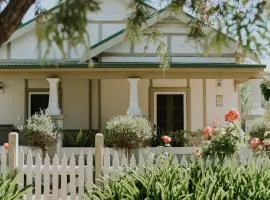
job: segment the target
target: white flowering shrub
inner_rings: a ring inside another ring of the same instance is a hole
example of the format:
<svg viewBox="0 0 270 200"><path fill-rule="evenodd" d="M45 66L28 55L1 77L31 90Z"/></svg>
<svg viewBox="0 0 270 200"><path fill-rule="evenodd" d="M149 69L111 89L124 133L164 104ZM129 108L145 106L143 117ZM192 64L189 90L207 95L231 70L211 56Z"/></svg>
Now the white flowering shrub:
<svg viewBox="0 0 270 200"><path fill-rule="evenodd" d="M105 145L109 147L124 148L135 148L139 146L143 146L147 141L149 141L152 136L152 124L146 119L142 117L130 116L125 115L121 115L119 116L113 117L112 119L107 122L105 128L104 133L105 141Z"/></svg>
<svg viewBox="0 0 270 200"><path fill-rule="evenodd" d="M40 112L33 115L27 119L22 129L22 137L25 142L29 145L41 148L44 153L47 149L47 146L49 146L55 143L57 139L58 129L57 123L51 118L47 112L41 111Z"/></svg>

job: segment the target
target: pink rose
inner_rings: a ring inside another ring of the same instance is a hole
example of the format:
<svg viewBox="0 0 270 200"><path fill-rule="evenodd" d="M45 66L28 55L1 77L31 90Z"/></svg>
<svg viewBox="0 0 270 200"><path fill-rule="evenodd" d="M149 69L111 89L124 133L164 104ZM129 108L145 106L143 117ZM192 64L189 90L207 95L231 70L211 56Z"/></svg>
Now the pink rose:
<svg viewBox="0 0 270 200"><path fill-rule="evenodd" d="M161 138L165 144L172 142L171 141L171 137L164 135L166 136L162 136Z"/></svg>
<svg viewBox="0 0 270 200"><path fill-rule="evenodd" d="M234 122L232 121L239 120L240 119L240 115L238 111L236 109L233 109L229 110L229 112L225 114L225 121Z"/></svg>
<svg viewBox="0 0 270 200"><path fill-rule="evenodd" d="M252 138L250 142L250 147L253 148L257 148L257 146L261 144L261 142L259 138Z"/></svg>
<svg viewBox="0 0 270 200"><path fill-rule="evenodd" d="M9 143L4 143L4 145L3 146L5 150L9 149Z"/></svg>
<svg viewBox="0 0 270 200"><path fill-rule="evenodd" d="M214 128L210 126L208 126L204 128L203 131L204 136L208 137L211 136L212 136L213 131L214 133Z"/></svg>

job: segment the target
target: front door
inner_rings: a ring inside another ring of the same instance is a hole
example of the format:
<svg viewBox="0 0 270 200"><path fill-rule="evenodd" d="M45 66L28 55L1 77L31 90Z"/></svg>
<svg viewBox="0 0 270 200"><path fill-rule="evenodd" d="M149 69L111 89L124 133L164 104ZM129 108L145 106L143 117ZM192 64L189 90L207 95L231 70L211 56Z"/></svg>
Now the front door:
<svg viewBox="0 0 270 200"><path fill-rule="evenodd" d="M36 113L42 110L46 110L48 106L49 98L49 93L47 92L30 92L29 95L29 116L31 116Z"/></svg>
<svg viewBox="0 0 270 200"><path fill-rule="evenodd" d="M163 133L169 131L174 131L183 130L186 128L185 125L185 93L156 93L155 96L155 123L157 127L157 131Z"/></svg>

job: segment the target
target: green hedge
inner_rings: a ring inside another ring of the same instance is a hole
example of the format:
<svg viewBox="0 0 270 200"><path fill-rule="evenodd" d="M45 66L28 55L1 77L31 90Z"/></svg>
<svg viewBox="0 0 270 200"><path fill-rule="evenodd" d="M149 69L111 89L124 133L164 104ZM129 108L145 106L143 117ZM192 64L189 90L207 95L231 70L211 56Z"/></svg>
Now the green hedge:
<svg viewBox="0 0 270 200"><path fill-rule="evenodd" d="M96 200L120 200L124 199L133 200L178 200L182 199L189 200L245 200L270 200L270 168L266 166L259 168L252 164L245 167L240 167L235 161L225 162L227 164L211 164L208 162L199 161L201 162L192 162L188 168L168 162L158 167L156 166L144 168L143 170L132 171L119 175L117 178L104 183L104 187L96 187L90 192L86 194L87 199Z"/></svg>

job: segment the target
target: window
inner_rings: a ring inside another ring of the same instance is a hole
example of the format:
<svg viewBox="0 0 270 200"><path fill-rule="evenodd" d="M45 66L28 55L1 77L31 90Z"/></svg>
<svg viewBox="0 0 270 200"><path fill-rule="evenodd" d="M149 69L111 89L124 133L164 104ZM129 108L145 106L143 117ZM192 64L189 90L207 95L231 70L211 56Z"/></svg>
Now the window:
<svg viewBox="0 0 270 200"><path fill-rule="evenodd" d="M160 132L184 130L186 129L186 93L184 92L155 92L154 95L154 122L157 126L157 131Z"/></svg>
<svg viewBox="0 0 270 200"><path fill-rule="evenodd" d="M29 92L29 99L28 112L28 116L30 116L41 110L43 110L47 109L49 100L49 92Z"/></svg>

